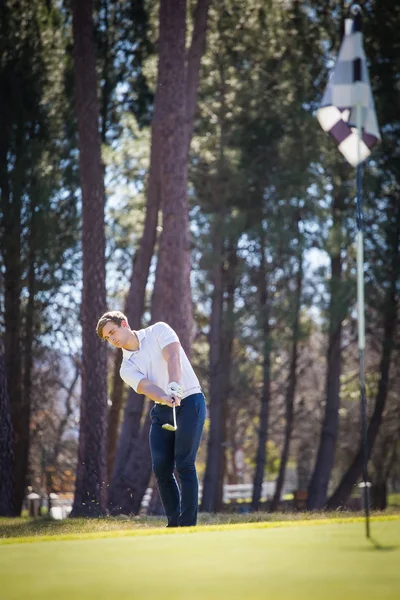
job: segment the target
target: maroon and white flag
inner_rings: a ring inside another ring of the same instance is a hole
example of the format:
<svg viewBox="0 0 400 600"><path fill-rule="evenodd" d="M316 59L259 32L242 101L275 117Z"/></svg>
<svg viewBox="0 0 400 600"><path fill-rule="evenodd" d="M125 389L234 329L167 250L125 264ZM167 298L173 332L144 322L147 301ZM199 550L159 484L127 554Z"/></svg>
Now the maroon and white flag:
<svg viewBox="0 0 400 600"><path fill-rule="evenodd" d="M320 107L317 112L317 117L322 129L330 134L336 142L340 151L351 165L355 167L369 156L374 145L381 140L374 104L363 45L361 11L353 17L345 20L345 34L340 48L338 57L323 97ZM361 128L360 143L358 147L359 140L358 124ZM357 124L357 106L360 111Z"/></svg>

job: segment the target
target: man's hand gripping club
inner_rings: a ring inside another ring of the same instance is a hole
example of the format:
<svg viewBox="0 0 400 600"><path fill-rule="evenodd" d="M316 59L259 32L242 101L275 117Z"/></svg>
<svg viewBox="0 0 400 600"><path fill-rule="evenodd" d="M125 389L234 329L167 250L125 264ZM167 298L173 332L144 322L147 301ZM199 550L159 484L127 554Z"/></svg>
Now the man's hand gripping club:
<svg viewBox="0 0 400 600"><path fill-rule="evenodd" d="M183 390L181 386L176 382L169 382L167 389L167 395L172 398L173 418L174 424L172 425L168 423L161 426L165 429L171 431L177 431L176 416L176 406L180 406L183 394Z"/></svg>

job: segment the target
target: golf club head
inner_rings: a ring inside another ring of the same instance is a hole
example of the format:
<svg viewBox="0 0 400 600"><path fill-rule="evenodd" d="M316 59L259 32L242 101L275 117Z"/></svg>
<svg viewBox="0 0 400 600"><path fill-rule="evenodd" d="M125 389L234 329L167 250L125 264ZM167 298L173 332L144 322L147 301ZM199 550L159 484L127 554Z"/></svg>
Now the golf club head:
<svg viewBox="0 0 400 600"><path fill-rule="evenodd" d="M176 431L177 429L177 427L173 425L169 424L166 424L162 425L162 428L167 430L170 431Z"/></svg>
<svg viewBox="0 0 400 600"><path fill-rule="evenodd" d="M173 431L173 432L177 430L176 417L176 410L174 405L173 408L173 417L174 425L169 424L169 423L162 425L162 429L163 428L169 431Z"/></svg>

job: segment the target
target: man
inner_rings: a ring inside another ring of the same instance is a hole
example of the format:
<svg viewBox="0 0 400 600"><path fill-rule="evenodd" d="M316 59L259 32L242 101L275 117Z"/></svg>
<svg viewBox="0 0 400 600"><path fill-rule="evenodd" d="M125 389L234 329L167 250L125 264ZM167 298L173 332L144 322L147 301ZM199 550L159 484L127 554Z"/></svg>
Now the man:
<svg viewBox="0 0 400 600"><path fill-rule="evenodd" d="M153 470L155 474L161 499L168 520L167 527L188 526L196 525L198 508L198 482L195 464L196 455L200 444L206 413L205 399L196 375L184 351L174 330L167 323L160 322L139 331L130 330L126 316L117 310L105 313L99 320L96 329L98 336L115 347L122 349L123 358L120 370L120 377L139 394L143 394L155 402L151 411L150 446ZM177 429L173 431L163 428L166 423L172 425L173 410L175 406ZM181 495L174 475L175 466L178 473L181 485Z"/></svg>

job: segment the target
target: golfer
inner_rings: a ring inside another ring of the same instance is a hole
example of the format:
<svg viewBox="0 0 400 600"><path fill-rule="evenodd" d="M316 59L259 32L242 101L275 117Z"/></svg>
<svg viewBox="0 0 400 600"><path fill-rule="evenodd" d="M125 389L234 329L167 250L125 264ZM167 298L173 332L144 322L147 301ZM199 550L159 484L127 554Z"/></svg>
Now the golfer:
<svg viewBox="0 0 400 600"><path fill-rule="evenodd" d="M184 351L174 330L163 321L137 331L131 330L126 316L117 310L106 313L99 319L96 330L99 337L122 350L123 358L120 370L120 377L139 394L143 394L155 402L151 411L150 446L153 470L156 478L161 499L167 518L167 527L188 526L196 525L198 508L198 482L195 464L196 455L199 447L206 415L206 403L197 377ZM179 476L181 487L181 495L174 475L175 467ZM176 412L176 428L174 421Z"/></svg>

